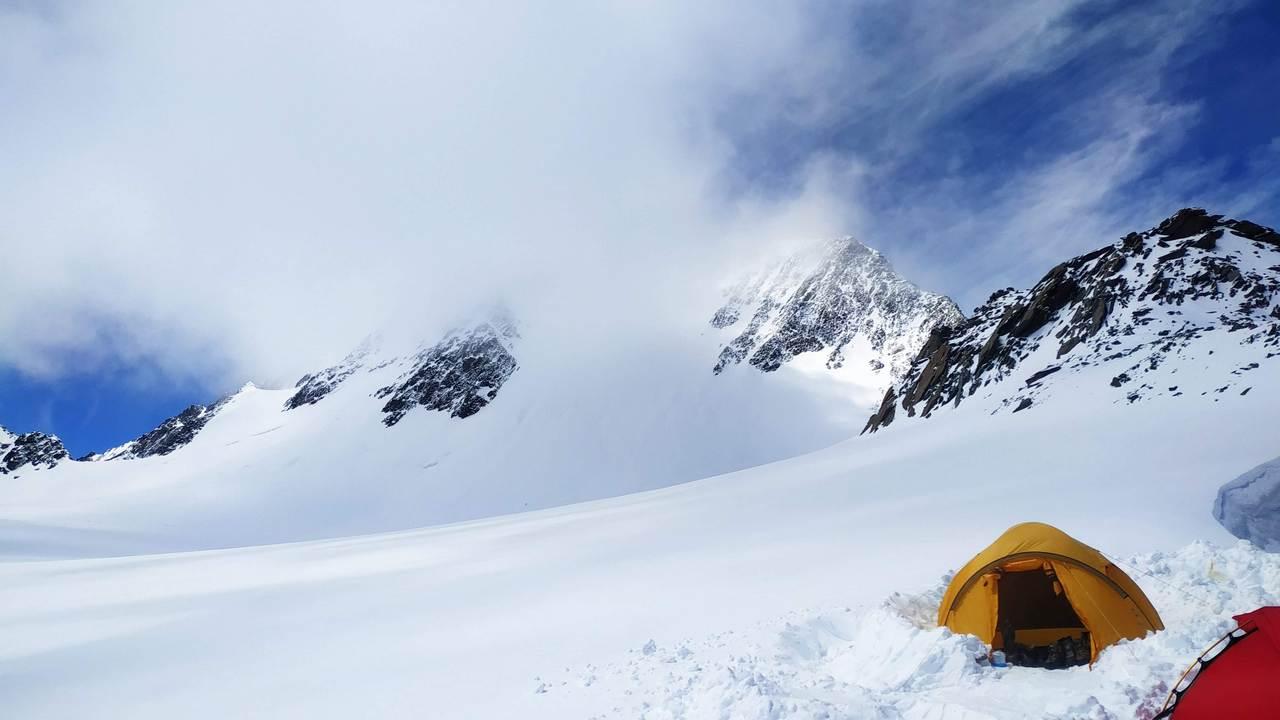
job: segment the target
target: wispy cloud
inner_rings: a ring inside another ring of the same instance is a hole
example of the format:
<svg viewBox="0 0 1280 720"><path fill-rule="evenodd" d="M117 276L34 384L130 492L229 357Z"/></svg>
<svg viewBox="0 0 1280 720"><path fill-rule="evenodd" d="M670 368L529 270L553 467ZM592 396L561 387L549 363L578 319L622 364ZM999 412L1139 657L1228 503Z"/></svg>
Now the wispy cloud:
<svg viewBox="0 0 1280 720"><path fill-rule="evenodd" d="M345 350L388 320L426 335L473 307L504 299L568 332L598 335L685 317L730 267L766 247L801 238L855 232L885 249L922 282L967 297L993 281L1018 281L1035 266L1149 211L1126 187L1143 178L1196 117L1196 106L1164 97L1161 79L1193 52L1224 3L1156 2L1134 11L1125 4L1076 2L778 3L750 5L715 0L697 3L565 3L549 6L391 3L375 8L300 3L41 5L41 12L0 8L0 106L19 109L0 116L0 363L49 376L100 363L153 362L161 371L226 386L246 377L279 382ZM1003 91L1037 81L1047 141L986 158L971 116ZM1105 51L1124 60L1114 71L1054 94L1048 80ZM1159 203L1193 183L1185 172L1153 183Z"/></svg>

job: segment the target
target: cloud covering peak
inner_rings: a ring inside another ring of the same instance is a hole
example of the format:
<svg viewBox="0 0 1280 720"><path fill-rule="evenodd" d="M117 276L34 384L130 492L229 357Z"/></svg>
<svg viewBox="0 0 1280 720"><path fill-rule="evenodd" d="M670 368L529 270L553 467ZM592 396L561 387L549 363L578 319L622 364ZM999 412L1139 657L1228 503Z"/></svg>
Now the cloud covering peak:
<svg viewBox="0 0 1280 720"><path fill-rule="evenodd" d="M1162 40L1132 57L1133 82L1156 81L1189 35L1156 20L1217 18L1223 5L1154 3L1151 16L1105 25L1080 16L1098 3L1034 2L970 13L964 4L936 1L910 10L874 2L841 7L788 3L751 6L713 0L699 3L382 3L375 6L294 2L23 4L0 9L0 103L18 110L0 116L0 364L43 377L106 364L153 364L161 373L232 388L246 377L277 384L343 354L371 331L393 325L430 337L475 307L500 302L567 332L598 334L688 318L691 300L713 307L716 283L764 249L797 240L858 232L940 291L969 290L945 273L937 238L909 240L944 218L966 234L970 272L986 255L976 236L998 249L1011 240L970 207L977 186L1004 209L1026 210L1020 233L1062 218L1061 203L1013 190L1087 178L1098 195L1144 171L1149 139L1184 126L1195 109L1109 85L1068 105L1058 122L1090 112L1094 129L1018 164L998 179L961 161L914 178L909 170L941 141L940 125L970 141L956 117L998 91L1067 66L1105 42ZM1122 215L1092 195L1067 209L1103 226Z"/></svg>

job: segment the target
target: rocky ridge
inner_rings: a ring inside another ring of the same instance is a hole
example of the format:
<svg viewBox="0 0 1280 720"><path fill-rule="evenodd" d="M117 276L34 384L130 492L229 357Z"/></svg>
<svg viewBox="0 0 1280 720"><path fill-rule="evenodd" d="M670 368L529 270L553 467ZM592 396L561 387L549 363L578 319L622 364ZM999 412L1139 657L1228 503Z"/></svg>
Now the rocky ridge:
<svg viewBox="0 0 1280 720"><path fill-rule="evenodd" d="M868 419L864 433L892 424L899 407L910 416L928 416L939 408L957 404L1000 382L997 410L1009 406L1014 413L1031 407L1055 376L1090 366L1108 364L1116 367L1109 383L1126 403L1155 394L1184 395L1177 385L1158 386L1145 378L1170 360L1201 350L1199 340L1211 333L1230 336L1233 342L1248 349L1255 361L1237 366L1214 392L1221 393L1280 353L1280 233L1246 220L1230 220L1197 208L1184 209L1144 233L1130 233L1117 242L1058 265L1027 291L1008 288L995 292L971 317L955 326L940 325L931 332L901 382L888 390L879 409ZM1023 383L1006 385L1001 382L1015 375L1026 375ZM1026 366L1034 354L1036 367Z"/></svg>
<svg viewBox="0 0 1280 720"><path fill-rule="evenodd" d="M466 329L452 332L437 344L422 350L414 356L410 369L391 384L383 387L374 394L376 398L385 399L383 423L389 427L398 423L410 409L420 406L446 413L455 418L466 418L478 412L496 398L499 390L518 367L512 344L520 336L513 322L504 318L497 318Z"/></svg>
<svg viewBox="0 0 1280 720"><path fill-rule="evenodd" d="M296 382L297 392L286 401L283 409L288 410L317 403L338 387L341 383L366 366L366 362L373 352L373 342L367 341L348 355L338 364L304 376Z"/></svg>
<svg viewBox="0 0 1280 720"><path fill-rule="evenodd" d="M866 361L872 372L887 371L890 380L897 380L910 365L915 353L934 328L955 326L965 319L956 304L947 297L922 290L896 273L888 261L878 252L848 237L827 242L768 271L756 274L730 290L727 301L709 320L718 329L734 328L747 319L740 332L724 346L712 371L719 374L731 365L744 362L765 372L772 372L802 353L823 352L827 369L840 369L848 362L851 346L862 340L872 352Z"/></svg>
<svg viewBox="0 0 1280 720"><path fill-rule="evenodd" d="M154 429L129 442L98 455L92 455L80 459L94 461L125 460L167 455L192 441L200 430L215 416L217 412L228 400L230 395L209 406L194 404L189 406L180 413L167 419Z"/></svg>
<svg viewBox="0 0 1280 720"><path fill-rule="evenodd" d="M474 414L496 398L498 390L517 367L510 343L519 336L514 323L504 317L453 331L438 343L423 349L406 360L394 358L377 361L377 341L368 340L336 365L304 376L295 384L296 392L284 403L283 412L320 402L345 381L360 372L373 372L401 362L408 366L396 382L377 391L374 396L385 401L382 409L384 425L393 426L411 409L419 405L449 413L452 417L465 418ZM191 442L232 396L228 396L211 405L192 405L137 439L102 453L86 455L78 461L103 461L128 460L167 455Z"/></svg>
<svg viewBox="0 0 1280 720"><path fill-rule="evenodd" d="M0 427L0 474L14 474L28 467L33 470L54 468L59 462L68 458L69 454L58 437L39 432L32 432L15 435Z"/></svg>

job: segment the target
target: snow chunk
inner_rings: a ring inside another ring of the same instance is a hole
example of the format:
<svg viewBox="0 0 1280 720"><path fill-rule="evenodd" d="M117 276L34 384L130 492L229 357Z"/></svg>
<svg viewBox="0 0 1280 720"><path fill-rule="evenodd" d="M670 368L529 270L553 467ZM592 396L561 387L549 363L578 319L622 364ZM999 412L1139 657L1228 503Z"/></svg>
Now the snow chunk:
<svg viewBox="0 0 1280 720"><path fill-rule="evenodd" d="M1250 470L1222 486L1219 491L1213 507L1214 517L1233 535L1251 542L1265 550L1273 552L1280 551L1280 458L1276 458Z"/></svg>

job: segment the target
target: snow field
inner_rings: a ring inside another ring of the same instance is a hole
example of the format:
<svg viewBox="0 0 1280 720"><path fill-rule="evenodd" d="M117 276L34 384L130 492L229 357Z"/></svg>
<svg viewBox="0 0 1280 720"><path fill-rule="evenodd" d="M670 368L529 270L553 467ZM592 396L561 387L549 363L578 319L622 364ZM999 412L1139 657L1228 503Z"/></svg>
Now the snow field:
<svg viewBox="0 0 1280 720"><path fill-rule="evenodd" d="M1187 664L1234 625L1230 616L1280 601L1280 556L1266 554L1244 541L1224 547L1198 541L1175 552L1140 555L1119 560L1161 611L1167 630L1106 649L1095 666L1060 670L990 667L975 661L987 648L974 637L957 635L935 625L936 606L950 577L917 595L894 594L879 605L794 612L750 627L661 646L652 641L615 659L536 677L530 686L537 703L568 717L686 720L709 718L741 720L833 720L845 718L878 718L910 720L1000 720L1039 717L1061 720L1112 720L1153 717Z"/></svg>

